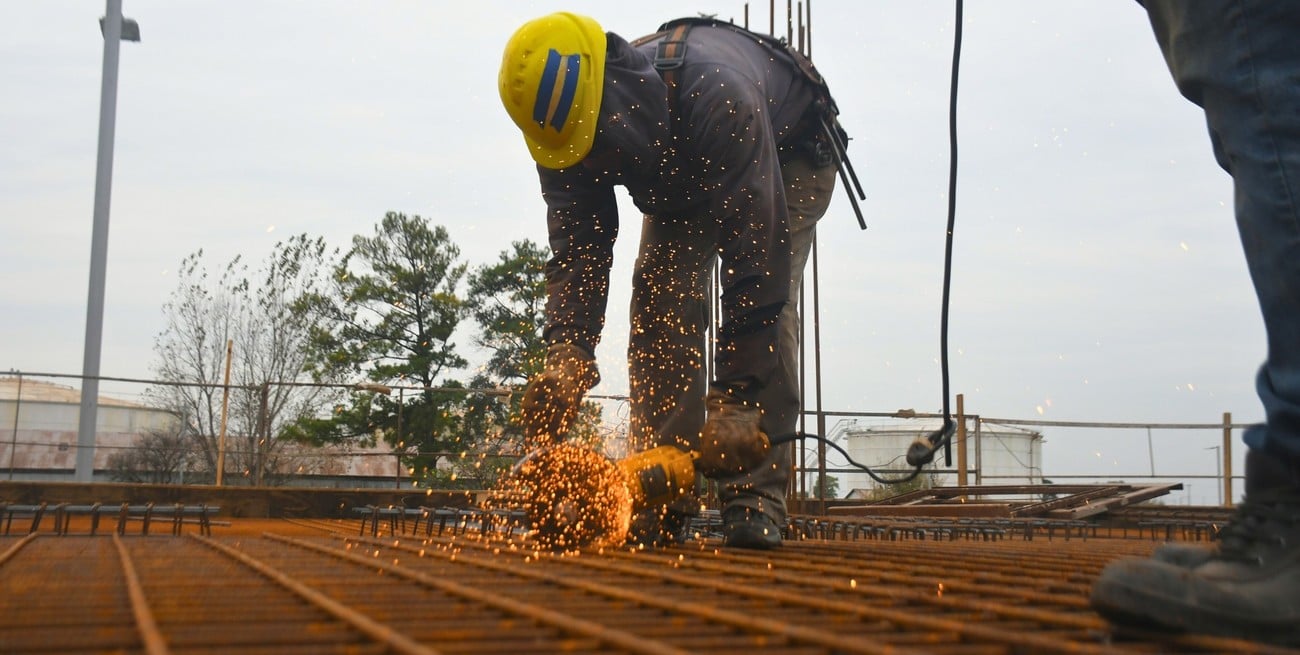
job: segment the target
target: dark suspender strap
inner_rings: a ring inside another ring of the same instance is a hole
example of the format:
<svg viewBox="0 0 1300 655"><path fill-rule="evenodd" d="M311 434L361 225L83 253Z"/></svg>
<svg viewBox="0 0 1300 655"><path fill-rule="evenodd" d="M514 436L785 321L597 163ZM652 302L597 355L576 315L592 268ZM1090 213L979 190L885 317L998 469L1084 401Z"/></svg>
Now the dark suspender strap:
<svg viewBox="0 0 1300 655"><path fill-rule="evenodd" d="M687 49L686 36L694 25L725 28L752 38L775 51L785 53L805 80L813 87L816 98L814 109L820 136L833 159L862 230L867 228L857 199L865 200L866 196L847 156L848 136L838 122L839 111L825 81L809 59L788 44L785 39L754 32L727 22L701 17L677 19L661 25L656 33L642 37L632 42L632 46L641 46L663 36L657 47L653 65L667 85L670 116L676 121L679 117L678 105L679 93L679 69L683 66Z"/></svg>
<svg viewBox="0 0 1300 655"><path fill-rule="evenodd" d="M668 87L669 114L675 117L677 113L678 85L678 77L679 69L684 65L684 58L687 50L686 37L692 25L692 22L682 22L672 28L671 32L658 45L653 65Z"/></svg>

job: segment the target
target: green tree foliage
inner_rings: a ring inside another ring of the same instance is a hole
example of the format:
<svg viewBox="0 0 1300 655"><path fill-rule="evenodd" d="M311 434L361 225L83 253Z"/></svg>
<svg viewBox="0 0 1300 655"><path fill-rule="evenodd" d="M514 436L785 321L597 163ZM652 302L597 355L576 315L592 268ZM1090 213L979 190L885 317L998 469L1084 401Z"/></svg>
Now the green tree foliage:
<svg viewBox="0 0 1300 655"><path fill-rule="evenodd" d="M522 387L542 368L546 346L542 339L546 295L544 271L547 254L530 240L511 243L511 248L500 253L497 261L477 268L469 277L468 307L479 329L474 343L489 355L483 368L469 383L476 388L501 388L506 395L469 397L463 419L465 432L476 444L483 460L468 463L474 471L463 471L490 482L512 459L486 455L514 453L519 448L521 432L516 420Z"/></svg>
<svg viewBox="0 0 1300 655"><path fill-rule="evenodd" d="M446 230L417 215L388 212L370 235L354 236L351 249L335 270L333 292L312 298L312 313L319 318L312 340L312 362L317 373L365 377L372 384L399 387L390 394L358 393L336 406L332 417L300 422L297 435L313 443L327 443L355 439L365 441L380 437L400 452L412 453L403 461L419 476L444 456L462 449L458 426L465 397L461 384L448 377L467 363L457 352L451 337L468 309L457 291L467 269Z"/></svg>
<svg viewBox="0 0 1300 655"><path fill-rule="evenodd" d="M487 354L487 362L468 382L468 387L477 391L465 393L458 416L462 450L450 460L446 470L428 471L424 483L436 488L467 488L491 486L497 477L512 465L518 452L520 431L513 419L517 412L521 388L540 368L546 352L541 333L544 322L545 293L544 268L547 254L534 243L527 240L513 243L510 249L500 253L497 261L478 267L468 276L466 309L479 328L473 343Z"/></svg>
<svg viewBox="0 0 1300 655"><path fill-rule="evenodd" d="M501 455L519 454L522 447L522 430L518 420L522 389L544 366L547 345L542 335L545 324L546 291L545 270L548 252L531 240L512 242L510 248L499 253L497 261L476 268L468 279L467 304L479 330L473 343L489 355L482 371L469 382L471 388L498 388L502 393L490 395L476 394L467 398L463 420L463 432L476 446L474 456L457 462L457 480L444 481L450 484L471 476L487 485L515 460ZM596 444L595 430L600 423L600 407L594 403L585 403L570 437Z"/></svg>
<svg viewBox="0 0 1300 655"><path fill-rule="evenodd" d="M804 499L811 499L831 500L839 497L839 481L837 477L830 475L822 476L818 475L811 490L802 490L797 493L798 497Z"/></svg>
<svg viewBox="0 0 1300 655"><path fill-rule="evenodd" d="M819 474L815 488L816 498L826 500L839 498L839 479L831 475L820 476Z"/></svg>
<svg viewBox="0 0 1300 655"><path fill-rule="evenodd" d="M511 249L501 252L497 262L479 267L469 278L468 305L481 330L475 341L476 345L486 349L490 356L485 368L490 380L501 385L521 385L541 370L546 350L542 337L546 296L544 269L548 254L532 241L513 242Z"/></svg>
<svg viewBox="0 0 1300 655"><path fill-rule="evenodd" d="M299 235L279 243L257 269L251 271L239 256L230 261L212 281L201 250L184 258L178 272L178 285L163 308L167 324L155 340L155 375L162 380L180 384L159 386L150 391L160 404L181 416L201 470L212 476L216 474L223 409L226 404L226 457L224 468L228 483L266 484L279 472L280 435L283 428L319 411L329 392L318 387L285 385L278 383L308 381L306 352L314 319L304 312L304 299L317 296L322 291L339 253L328 248L322 239ZM231 345L231 386L227 400L223 384L228 341Z"/></svg>

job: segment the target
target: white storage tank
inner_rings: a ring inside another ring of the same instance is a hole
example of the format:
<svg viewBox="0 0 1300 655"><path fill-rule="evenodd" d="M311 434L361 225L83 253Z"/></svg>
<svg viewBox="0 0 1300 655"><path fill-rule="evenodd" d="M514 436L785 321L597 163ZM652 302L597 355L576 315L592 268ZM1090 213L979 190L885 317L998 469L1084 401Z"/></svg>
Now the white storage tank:
<svg viewBox="0 0 1300 655"><path fill-rule="evenodd" d="M967 420L967 485L1026 485L1043 483L1042 460L1043 435L1039 432L1008 426L992 427ZM889 420L885 419L849 419L839 423L830 432L830 437L855 460L874 469L890 469L898 472L883 475L890 477L911 470L905 458L908 448L916 439L929 435L941 427L942 419ZM863 497L882 491L883 485L874 481L863 471L827 473L837 479L838 497ZM942 449L923 473L929 486L956 486L957 451L954 441L951 467L945 466ZM815 445L806 446L805 463L810 469L808 488L812 488L817 465ZM827 469L849 469L843 456L828 448ZM938 473L937 469L946 469L952 472Z"/></svg>
<svg viewBox="0 0 1300 655"><path fill-rule="evenodd" d="M80 391L72 387L41 380L0 375L0 436L0 467L10 479L65 480L71 478L75 469L80 409ZM100 395L96 412L94 468L102 478L109 467L108 460L113 453L133 446L140 435L150 430L171 431L179 420L173 413L134 402Z"/></svg>

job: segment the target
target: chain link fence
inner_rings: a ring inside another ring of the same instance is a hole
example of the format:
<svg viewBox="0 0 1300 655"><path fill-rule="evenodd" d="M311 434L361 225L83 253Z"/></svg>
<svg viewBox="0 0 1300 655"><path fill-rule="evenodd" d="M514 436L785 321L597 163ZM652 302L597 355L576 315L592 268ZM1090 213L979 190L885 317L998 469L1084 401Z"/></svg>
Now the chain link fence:
<svg viewBox="0 0 1300 655"><path fill-rule="evenodd" d="M440 442L447 447L429 451L376 435L323 446L281 437L285 421L269 420L276 390L315 390L316 416L325 418L340 402L375 394L402 405L429 388L368 383L317 384L294 382L247 386L101 377L94 448L94 481L174 484L367 488L486 488L521 455L506 424L480 426L482 433ZM1164 501L1173 504L1226 504L1240 494L1242 448L1235 447L1237 433L1247 425L1233 423L1228 413L1218 423L1111 423L992 418L969 414L959 416L962 427L948 452L942 453L911 486L1072 484L1109 482L1182 484L1184 488ZM80 375L16 372L0 375L0 476L18 481L67 481L73 478L77 451ZM911 472L902 458L910 442L935 430L943 417L934 414L823 411L805 413L799 430L822 435L846 450L853 459L889 476ZM872 481L841 454L812 440L793 443L792 498L871 498L895 494L900 490ZM592 396L600 417L598 435L607 455L616 459L627 454L628 403L625 396ZM172 388L201 390L214 415L224 414L223 420L197 421L167 401ZM477 395L511 407L517 388L469 389L438 387L439 393ZM433 461L433 468L419 472L413 463Z"/></svg>

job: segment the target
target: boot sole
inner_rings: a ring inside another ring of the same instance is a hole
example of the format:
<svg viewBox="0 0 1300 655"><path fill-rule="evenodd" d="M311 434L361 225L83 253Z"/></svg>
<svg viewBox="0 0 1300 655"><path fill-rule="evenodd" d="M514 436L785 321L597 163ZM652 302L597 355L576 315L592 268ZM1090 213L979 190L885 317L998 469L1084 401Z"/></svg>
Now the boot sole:
<svg viewBox="0 0 1300 655"><path fill-rule="evenodd" d="M770 550L780 547L782 543L779 533L772 534L772 532L762 533L757 530L752 530L745 528L737 528L728 532L724 539L723 546L756 550Z"/></svg>
<svg viewBox="0 0 1300 655"><path fill-rule="evenodd" d="M1295 622L1260 623L1243 621L1238 617L1223 614L1187 602L1182 598L1158 593L1154 584L1130 584L1130 580L1142 578L1117 575L1113 571L1095 581L1091 595L1091 604L1099 614L1117 624L1169 632L1201 634L1258 641L1285 646L1300 646L1300 635ZM1161 563L1176 572L1182 571L1173 565ZM1127 563L1119 562L1111 566L1122 566ZM1152 562L1143 562L1148 568Z"/></svg>

